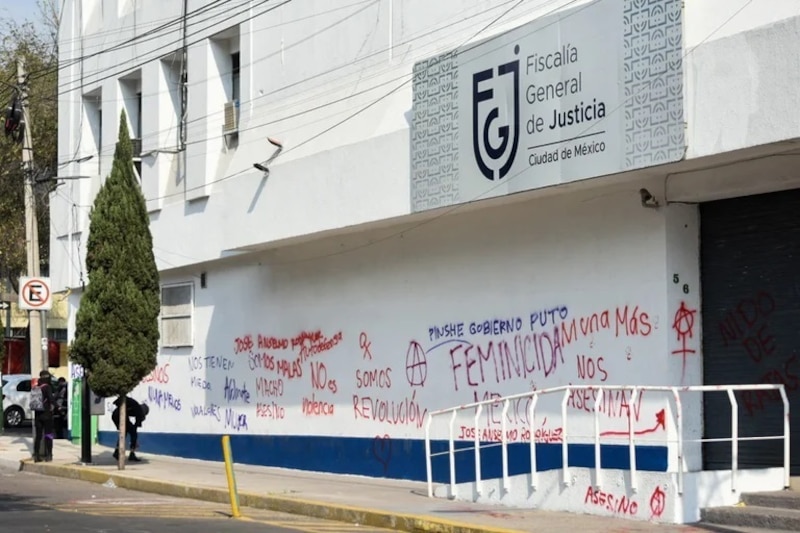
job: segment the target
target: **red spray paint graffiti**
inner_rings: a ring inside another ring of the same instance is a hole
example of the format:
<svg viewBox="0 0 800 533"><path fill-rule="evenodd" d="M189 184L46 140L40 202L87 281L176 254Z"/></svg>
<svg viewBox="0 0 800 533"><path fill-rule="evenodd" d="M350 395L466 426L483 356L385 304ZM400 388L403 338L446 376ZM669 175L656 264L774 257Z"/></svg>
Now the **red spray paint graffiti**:
<svg viewBox="0 0 800 533"><path fill-rule="evenodd" d="M666 494L658 485L651 496L650 500L650 504L651 520L655 518L660 518L665 510L666 506Z"/></svg>
<svg viewBox="0 0 800 533"><path fill-rule="evenodd" d="M682 381L685 377L686 365L688 355L695 354L697 351L688 347L688 339L692 339L694 334L695 316L698 310L688 308L686 302L682 301L674 317L672 328L677 333L677 339L681 344L681 348L672 351L672 355L680 355L682 358Z"/></svg>
<svg viewBox="0 0 800 533"><path fill-rule="evenodd" d="M638 503L630 499L626 496L620 496L607 492L599 490L594 490L592 486L589 486L585 498L584 503L602 508L614 514L619 515L635 516L638 511Z"/></svg>
<svg viewBox="0 0 800 533"><path fill-rule="evenodd" d="M634 431L634 435L639 436L655 433L660 430L666 431L666 419L665 411L663 408L655 414L655 424L651 427L644 429ZM629 431L603 431L600 436L629 436Z"/></svg>
<svg viewBox="0 0 800 533"><path fill-rule="evenodd" d="M373 359L371 351L371 343L368 338L367 334L365 332L361 332L359 338L359 346L362 351L362 358L365 360L371 360Z"/></svg>

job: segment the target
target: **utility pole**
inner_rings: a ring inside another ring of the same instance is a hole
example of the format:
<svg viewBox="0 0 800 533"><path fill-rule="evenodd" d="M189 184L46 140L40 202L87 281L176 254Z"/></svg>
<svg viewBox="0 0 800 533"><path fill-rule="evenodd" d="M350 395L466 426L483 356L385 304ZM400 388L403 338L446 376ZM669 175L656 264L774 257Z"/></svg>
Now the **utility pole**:
<svg viewBox="0 0 800 533"><path fill-rule="evenodd" d="M22 154L22 164L24 179L24 188L27 266L27 273L29 277L39 277L40 273L39 242L38 235L38 221L36 207L36 201L33 189L34 182L33 169L33 152L30 116L28 106L27 84L24 60L20 57L17 61L18 75L18 82L22 112L23 131ZM31 374L33 379L38 379L39 372L46 367L42 345L42 328L41 315L39 310L34 309L29 311L29 346Z"/></svg>

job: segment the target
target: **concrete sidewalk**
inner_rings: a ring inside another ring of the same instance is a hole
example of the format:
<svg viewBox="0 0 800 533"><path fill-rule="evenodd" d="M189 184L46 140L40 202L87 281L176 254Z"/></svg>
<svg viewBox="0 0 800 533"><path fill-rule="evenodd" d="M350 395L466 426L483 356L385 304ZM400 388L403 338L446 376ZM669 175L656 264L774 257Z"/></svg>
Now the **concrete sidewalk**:
<svg viewBox="0 0 800 533"><path fill-rule="evenodd" d="M243 513L247 515L247 506L408 532L428 531L461 533L562 532L698 532L709 530L686 526L664 526L642 522L573 514L489 506L427 498L425 484L349 476L324 474L236 464L235 471ZM224 463L182 459L144 454L142 463L129 463L124 471L118 472L110 448L93 445L93 466L83 466L79 463L80 449L67 441L55 441L53 463L34 463L30 461L31 437L0 437L0 460L17 463L24 471L101 483L111 480L118 487L152 493L225 503L229 502Z"/></svg>

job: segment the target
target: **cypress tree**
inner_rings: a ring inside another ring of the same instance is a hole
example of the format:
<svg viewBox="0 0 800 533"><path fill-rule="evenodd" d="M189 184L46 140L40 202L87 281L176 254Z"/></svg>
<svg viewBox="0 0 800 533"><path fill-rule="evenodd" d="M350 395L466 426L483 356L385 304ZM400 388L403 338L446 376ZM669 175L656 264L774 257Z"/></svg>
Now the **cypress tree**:
<svg viewBox="0 0 800 533"><path fill-rule="evenodd" d="M119 468L124 469L125 449L125 400L128 393L156 367L159 335L158 318L160 310L159 277L154 255L145 200L133 170L132 148L124 110L121 115L119 134L114 156L112 171L95 198L91 212L86 261L88 283L76 316L76 333L70 352L70 359L83 366L92 390L101 397L120 396L120 451Z"/></svg>

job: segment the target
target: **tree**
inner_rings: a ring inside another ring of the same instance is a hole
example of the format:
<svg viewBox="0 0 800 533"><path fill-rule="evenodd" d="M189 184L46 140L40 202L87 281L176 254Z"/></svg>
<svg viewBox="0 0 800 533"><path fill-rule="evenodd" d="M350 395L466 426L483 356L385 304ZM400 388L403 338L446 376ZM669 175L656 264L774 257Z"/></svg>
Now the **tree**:
<svg viewBox="0 0 800 533"><path fill-rule="evenodd" d="M76 331L69 357L84 368L91 390L103 397L120 396L119 450L119 469L125 469L125 397L148 374L156 367L159 335L158 318L160 308L159 277L155 261L145 200L135 177L127 119L123 110L121 116L119 134L111 173L96 196L91 212L86 261L88 282L76 316Z"/></svg>
<svg viewBox="0 0 800 533"><path fill-rule="evenodd" d="M4 107L10 103L15 93L17 58L24 57L30 77L28 81L29 109L31 117L34 161L33 165L37 176L49 177L55 174L57 166L57 148L58 54L56 37L58 24L57 9L55 0L39 0L41 18L35 26L31 21L20 25L10 20L0 21L0 82L0 102ZM5 138L0 144L0 277L8 281L12 289L17 290L18 276L26 270L23 176L21 165L21 145ZM49 254L49 196L53 183L36 185L41 271L47 274Z"/></svg>

